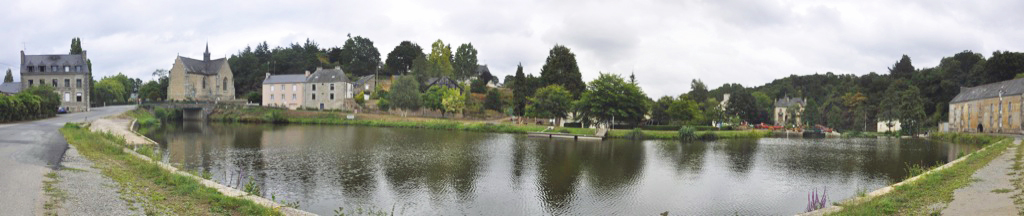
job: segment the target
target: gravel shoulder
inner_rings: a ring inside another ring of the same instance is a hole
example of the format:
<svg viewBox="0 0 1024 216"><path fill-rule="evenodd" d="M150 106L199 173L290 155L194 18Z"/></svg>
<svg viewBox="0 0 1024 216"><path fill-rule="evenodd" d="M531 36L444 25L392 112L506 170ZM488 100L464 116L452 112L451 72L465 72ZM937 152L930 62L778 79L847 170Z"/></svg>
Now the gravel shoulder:
<svg viewBox="0 0 1024 216"><path fill-rule="evenodd" d="M90 123L90 129L94 132L107 132L124 138L126 143L130 145L150 144L154 145L157 144L144 137L132 132L129 128L132 123L133 119L129 118L109 117L108 118L96 119Z"/></svg>
<svg viewBox="0 0 1024 216"><path fill-rule="evenodd" d="M95 168L93 163L78 153L75 147L71 146L66 153L63 159L63 168L57 171L55 175L48 176L51 180L56 178L55 188L44 188L49 199L48 203L52 203L52 207L46 208L47 214L66 215L143 215L142 206L134 201L130 202L122 198L118 183L103 175L100 170Z"/></svg>

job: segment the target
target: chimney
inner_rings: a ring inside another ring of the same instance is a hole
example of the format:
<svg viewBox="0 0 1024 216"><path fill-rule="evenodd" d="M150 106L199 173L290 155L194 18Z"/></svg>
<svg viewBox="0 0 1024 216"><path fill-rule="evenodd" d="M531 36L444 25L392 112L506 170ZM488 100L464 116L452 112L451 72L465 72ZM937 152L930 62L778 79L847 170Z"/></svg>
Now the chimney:
<svg viewBox="0 0 1024 216"><path fill-rule="evenodd" d="M270 73L266 73L265 79L266 79L270 78L268 77L272 75Z"/></svg>
<svg viewBox="0 0 1024 216"><path fill-rule="evenodd" d="M82 52L82 57L84 60L88 60L87 56L87 52L88 51L84 50Z"/></svg>
<svg viewBox="0 0 1024 216"><path fill-rule="evenodd" d="M24 65L25 61L25 55L23 50L21 51L20 52L21 60L21 64Z"/></svg>
<svg viewBox="0 0 1024 216"><path fill-rule="evenodd" d="M305 77L307 77L307 79L310 75L310 71L306 70L305 73Z"/></svg>
<svg viewBox="0 0 1024 216"><path fill-rule="evenodd" d="M335 69L340 70L341 69L340 66L335 66Z"/></svg>
<svg viewBox="0 0 1024 216"><path fill-rule="evenodd" d="M317 67L317 71L319 71L323 69L323 67Z"/></svg>

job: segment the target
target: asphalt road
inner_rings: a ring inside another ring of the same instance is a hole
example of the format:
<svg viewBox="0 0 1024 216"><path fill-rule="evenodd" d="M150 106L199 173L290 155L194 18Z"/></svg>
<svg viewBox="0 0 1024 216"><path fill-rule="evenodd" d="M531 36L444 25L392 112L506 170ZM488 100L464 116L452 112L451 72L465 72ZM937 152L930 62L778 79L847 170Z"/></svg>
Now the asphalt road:
<svg viewBox="0 0 1024 216"><path fill-rule="evenodd" d="M50 118L33 121L4 124L0 124L0 215L42 215L42 205L45 199L42 189L42 182L46 173L59 166L60 161L67 148L67 142L60 133L58 129L68 122L80 122L117 114L133 109L136 106L111 106L107 107L92 108L91 112L65 114Z"/></svg>

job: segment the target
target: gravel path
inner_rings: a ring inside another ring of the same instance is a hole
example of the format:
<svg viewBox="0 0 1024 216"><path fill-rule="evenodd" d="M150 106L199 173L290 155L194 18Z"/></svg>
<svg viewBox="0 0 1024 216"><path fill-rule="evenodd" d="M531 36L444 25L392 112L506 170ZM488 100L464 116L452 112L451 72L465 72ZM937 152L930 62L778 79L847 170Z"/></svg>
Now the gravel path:
<svg viewBox="0 0 1024 216"><path fill-rule="evenodd" d="M95 132L108 132L117 136L120 136L124 138L127 144L131 145L146 144L157 144L144 137L130 131L129 127L133 120L129 118L120 118L110 117L108 118L97 119L91 122L90 129Z"/></svg>
<svg viewBox="0 0 1024 216"><path fill-rule="evenodd" d="M1016 152L1020 145L1021 139L1017 138L1012 146L984 167L978 170L972 175L972 179L980 179L969 186L955 190L953 201L942 211L942 215L1017 215L1018 212L1012 198L1014 187L1011 180L1014 176L1006 174L1013 171L1013 166Z"/></svg>
<svg viewBox="0 0 1024 216"><path fill-rule="evenodd" d="M99 169L93 168L93 163L79 154L72 145L64 156L63 169L58 171L59 181L57 188L66 192L66 199L57 213L61 215L143 215L142 208L138 203L130 203L120 198L118 183L100 173Z"/></svg>

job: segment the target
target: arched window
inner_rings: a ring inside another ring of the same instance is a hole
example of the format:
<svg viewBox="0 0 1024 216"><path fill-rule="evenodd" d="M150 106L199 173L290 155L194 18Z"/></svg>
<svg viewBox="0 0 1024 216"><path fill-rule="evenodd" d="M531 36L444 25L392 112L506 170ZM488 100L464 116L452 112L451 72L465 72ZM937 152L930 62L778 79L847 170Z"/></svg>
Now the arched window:
<svg viewBox="0 0 1024 216"><path fill-rule="evenodd" d="M223 84L222 84L224 92L225 91L229 90L228 89L227 86L228 88L228 82L227 78L224 78L223 80Z"/></svg>
<svg viewBox="0 0 1024 216"><path fill-rule="evenodd" d="M207 85L207 82L206 77L203 77L202 81L201 79L202 85L201 83L202 89L206 89Z"/></svg>

